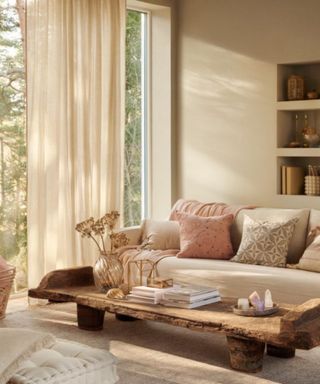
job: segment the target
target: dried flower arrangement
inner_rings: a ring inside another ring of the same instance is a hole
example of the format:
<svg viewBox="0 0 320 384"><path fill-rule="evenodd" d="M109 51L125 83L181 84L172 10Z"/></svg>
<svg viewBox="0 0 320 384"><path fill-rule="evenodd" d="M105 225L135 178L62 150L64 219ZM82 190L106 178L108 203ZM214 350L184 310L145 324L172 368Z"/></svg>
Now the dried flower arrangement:
<svg viewBox="0 0 320 384"><path fill-rule="evenodd" d="M120 215L118 211L111 211L100 218L96 220L92 217L77 224L75 228L81 235L83 237L91 238L95 243L101 253L107 254L106 243L104 237L105 233L109 237L111 246L110 253L115 253L117 249L128 244L129 240L126 234L114 232L114 229Z"/></svg>

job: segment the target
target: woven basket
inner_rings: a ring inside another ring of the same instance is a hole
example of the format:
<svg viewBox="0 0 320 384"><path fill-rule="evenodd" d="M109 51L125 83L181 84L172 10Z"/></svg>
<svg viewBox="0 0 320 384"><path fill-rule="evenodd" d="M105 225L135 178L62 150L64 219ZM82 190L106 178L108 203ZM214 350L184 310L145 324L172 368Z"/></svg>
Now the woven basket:
<svg viewBox="0 0 320 384"><path fill-rule="evenodd" d="M305 176L305 194L308 195L315 196L319 196L320 194L320 176Z"/></svg>
<svg viewBox="0 0 320 384"><path fill-rule="evenodd" d="M15 267L11 266L8 266L11 267L6 270L0 272L0 319L4 318L7 305L10 293L13 283L15 276L15 271L16 273Z"/></svg>

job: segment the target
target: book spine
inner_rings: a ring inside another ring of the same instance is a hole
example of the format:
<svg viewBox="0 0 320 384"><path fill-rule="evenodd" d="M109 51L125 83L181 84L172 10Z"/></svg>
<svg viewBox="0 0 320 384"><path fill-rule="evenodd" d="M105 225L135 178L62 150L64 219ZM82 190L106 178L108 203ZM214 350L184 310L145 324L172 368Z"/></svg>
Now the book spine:
<svg viewBox="0 0 320 384"><path fill-rule="evenodd" d="M282 167L281 165L281 193L285 195L287 194L287 190L286 185L287 187L286 169L287 167L283 165Z"/></svg>
<svg viewBox="0 0 320 384"><path fill-rule="evenodd" d="M161 304L165 306L172 307L191 309L206 305L215 303L221 301L221 297L217 296L210 299L201 300L191 303L169 300L161 300L160 303Z"/></svg>
<svg viewBox="0 0 320 384"><path fill-rule="evenodd" d="M139 290L132 289L130 293L137 295L138 295L146 297L155 297L155 292L150 292Z"/></svg>
<svg viewBox="0 0 320 384"><path fill-rule="evenodd" d="M127 300L132 301L137 301L142 302L146 304L155 304L159 302L160 298L153 297L155 298L150 297L146 297L133 294L129 294L126 296Z"/></svg>
<svg viewBox="0 0 320 384"><path fill-rule="evenodd" d="M296 195L303 194L304 182L304 169L303 167L293 166L287 166L286 169L286 194L291 195Z"/></svg>
<svg viewBox="0 0 320 384"><path fill-rule="evenodd" d="M194 295L190 296L191 295L185 295L170 293L164 293L163 297L166 299L177 300L183 301L191 303L197 301L206 299L219 296L219 291L217 290L215 291L209 292L205 294Z"/></svg>

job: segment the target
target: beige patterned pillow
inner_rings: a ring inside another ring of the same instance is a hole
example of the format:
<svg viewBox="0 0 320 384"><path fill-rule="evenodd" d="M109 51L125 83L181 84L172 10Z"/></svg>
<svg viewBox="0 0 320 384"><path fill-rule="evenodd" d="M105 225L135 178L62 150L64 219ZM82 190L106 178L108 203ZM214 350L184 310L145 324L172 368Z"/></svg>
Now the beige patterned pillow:
<svg viewBox="0 0 320 384"><path fill-rule="evenodd" d="M242 239L237 254L230 260L236 262L270 266L285 267L286 263L286 258L290 241L296 224L298 219L294 218L286 222L256 221L245 215L243 226L243 230Z"/></svg>
<svg viewBox="0 0 320 384"><path fill-rule="evenodd" d="M320 272L320 227L318 227L312 230L311 230L308 236L308 239L313 238L313 241L308 246L304 252L299 262L296 266L296 268L315 272Z"/></svg>

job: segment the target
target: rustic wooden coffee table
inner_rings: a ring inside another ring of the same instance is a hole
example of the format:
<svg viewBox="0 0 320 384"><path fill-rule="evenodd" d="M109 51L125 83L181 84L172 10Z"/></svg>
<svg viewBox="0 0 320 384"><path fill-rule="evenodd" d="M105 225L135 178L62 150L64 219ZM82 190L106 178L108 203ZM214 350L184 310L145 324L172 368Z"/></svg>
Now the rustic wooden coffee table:
<svg viewBox="0 0 320 384"><path fill-rule="evenodd" d="M50 273L44 277L38 288L29 290L29 296L35 298L48 299L55 302L73 302L77 303L78 324L79 328L89 330L100 330L103 326L105 311L116 314L117 318L121 320L140 319L157 321L204 332L218 332L226 334L230 358L230 364L233 369L249 372L256 372L262 369L263 357L266 344L268 355L287 358L294 357L296 348L307 350L320 345L320 299L313 299L299 306L284 304L280 306L280 310L276 314L266 317L244 317L233 314L232 307L235 303L236 299L223 298L222 302L209 305L196 309L169 308L158 305L150 305L138 304L122 300L115 300L107 299L103 293L99 293L94 285L92 267L81 267L72 269L58 270Z"/></svg>

